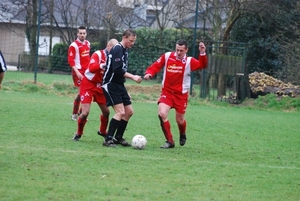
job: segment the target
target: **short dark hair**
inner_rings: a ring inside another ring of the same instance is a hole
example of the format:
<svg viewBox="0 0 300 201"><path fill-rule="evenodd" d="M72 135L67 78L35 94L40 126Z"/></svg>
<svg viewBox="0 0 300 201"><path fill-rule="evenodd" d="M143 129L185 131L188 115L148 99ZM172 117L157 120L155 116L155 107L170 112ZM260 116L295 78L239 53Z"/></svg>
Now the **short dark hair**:
<svg viewBox="0 0 300 201"><path fill-rule="evenodd" d="M183 39L181 39L177 41L176 44L180 46L184 46L183 45L187 48L188 46L187 41Z"/></svg>
<svg viewBox="0 0 300 201"><path fill-rule="evenodd" d="M79 25L78 30L85 29L87 28L84 26L80 26Z"/></svg>
<svg viewBox="0 0 300 201"><path fill-rule="evenodd" d="M136 36L136 32L135 31L131 29L128 29L124 31L122 36L124 37L125 35L126 38L130 36Z"/></svg>

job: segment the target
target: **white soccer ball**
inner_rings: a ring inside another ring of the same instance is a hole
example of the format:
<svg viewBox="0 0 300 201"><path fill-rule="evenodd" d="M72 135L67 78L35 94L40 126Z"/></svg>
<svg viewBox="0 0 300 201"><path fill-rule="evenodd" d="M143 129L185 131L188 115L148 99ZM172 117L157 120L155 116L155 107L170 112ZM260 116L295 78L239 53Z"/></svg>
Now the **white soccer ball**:
<svg viewBox="0 0 300 201"><path fill-rule="evenodd" d="M140 149L140 150L144 149L147 143L147 142L146 138L142 135L138 134L139 135L135 135L132 139L132 146L136 149Z"/></svg>

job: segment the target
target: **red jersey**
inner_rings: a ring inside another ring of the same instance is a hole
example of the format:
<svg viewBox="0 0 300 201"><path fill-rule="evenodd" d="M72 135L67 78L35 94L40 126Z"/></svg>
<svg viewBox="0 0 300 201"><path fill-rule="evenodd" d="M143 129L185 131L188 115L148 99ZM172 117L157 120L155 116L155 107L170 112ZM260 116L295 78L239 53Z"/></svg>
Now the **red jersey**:
<svg viewBox="0 0 300 201"><path fill-rule="evenodd" d="M70 44L68 51L68 62L71 67L76 66L76 67L81 73L85 73L84 72L88 67L90 59L90 42L86 40L82 42L78 39L75 40L75 41Z"/></svg>
<svg viewBox="0 0 300 201"><path fill-rule="evenodd" d="M162 84L163 90L167 90L173 93L186 94L190 88L191 78L191 72L197 70L203 69L207 67L207 55L199 55L198 60L192 57L188 57L186 56L182 59L177 59L176 52L167 52L161 56L158 60L148 67L145 74L151 74L152 77L156 74L163 68L163 77Z"/></svg>
<svg viewBox="0 0 300 201"><path fill-rule="evenodd" d="M88 68L86 70L84 76L89 80L96 83L102 83L103 74L105 70L106 60L106 55L105 50L99 50L95 52L94 52L91 57Z"/></svg>

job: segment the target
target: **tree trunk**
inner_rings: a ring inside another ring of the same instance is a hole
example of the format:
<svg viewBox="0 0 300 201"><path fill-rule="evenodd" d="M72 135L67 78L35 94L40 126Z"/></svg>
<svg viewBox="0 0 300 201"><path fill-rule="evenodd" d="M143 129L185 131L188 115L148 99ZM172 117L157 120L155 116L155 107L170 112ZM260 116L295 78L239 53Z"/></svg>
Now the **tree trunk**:
<svg viewBox="0 0 300 201"><path fill-rule="evenodd" d="M35 65L35 56L37 56L36 47L37 43L36 45L37 24L37 15L38 17L37 10L37 0L29 0L29 5L33 5L27 7L27 11L26 28L26 34L29 45L30 54L28 62L28 69L33 70Z"/></svg>
<svg viewBox="0 0 300 201"><path fill-rule="evenodd" d="M218 97L225 96L226 94L226 76L223 74L219 74L218 85Z"/></svg>

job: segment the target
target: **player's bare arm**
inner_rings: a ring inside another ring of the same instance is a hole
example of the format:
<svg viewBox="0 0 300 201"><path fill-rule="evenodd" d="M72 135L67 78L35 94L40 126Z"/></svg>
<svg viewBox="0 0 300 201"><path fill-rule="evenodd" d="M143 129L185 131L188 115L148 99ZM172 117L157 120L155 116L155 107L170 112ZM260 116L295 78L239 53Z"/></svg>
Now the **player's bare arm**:
<svg viewBox="0 0 300 201"><path fill-rule="evenodd" d="M83 77L83 76L79 71L76 66L73 66L72 68L76 74L79 79L81 80Z"/></svg>
<svg viewBox="0 0 300 201"><path fill-rule="evenodd" d="M142 77L138 75L134 75L130 73L126 72L124 75L124 77L131 79L138 83L140 83L142 81Z"/></svg>

